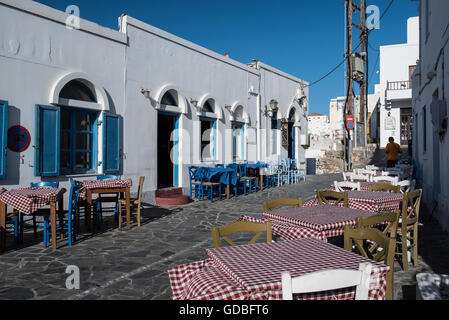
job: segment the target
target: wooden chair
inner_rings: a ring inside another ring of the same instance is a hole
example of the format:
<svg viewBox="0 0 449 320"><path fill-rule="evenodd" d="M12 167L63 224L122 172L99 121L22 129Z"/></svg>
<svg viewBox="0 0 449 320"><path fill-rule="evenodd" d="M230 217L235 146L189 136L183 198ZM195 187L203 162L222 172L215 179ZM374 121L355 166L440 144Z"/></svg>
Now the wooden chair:
<svg viewBox="0 0 449 320"><path fill-rule="evenodd" d="M236 222L220 227L212 227L211 230L214 247L218 248L222 247L221 243L221 239L225 240L229 244L232 246L238 245L232 241L228 236L240 232L255 232L256 234L250 241L248 244L254 244L262 233L266 232L267 238L267 243L272 243L272 231L271 229L272 225L269 221L265 223L260 223L245 221L236 221Z"/></svg>
<svg viewBox="0 0 449 320"><path fill-rule="evenodd" d="M408 180L405 180L395 183L396 186L399 186L400 190L401 193L410 192L415 190L416 182L416 180L411 180L413 181ZM406 187L405 191L402 190L402 187Z"/></svg>
<svg viewBox="0 0 449 320"><path fill-rule="evenodd" d="M400 186L396 186L391 184L385 183L386 184L369 185L368 187L369 191L378 191L387 192L400 193L401 189L401 187Z"/></svg>
<svg viewBox="0 0 449 320"><path fill-rule="evenodd" d="M282 292L283 300L293 300L293 294L317 292L344 288L356 286L355 300L368 300L369 284L369 280L371 273L372 265L369 263L363 263L359 265L359 270L337 269L332 269L315 272L292 278L289 272L285 271L281 273Z"/></svg>
<svg viewBox="0 0 449 320"><path fill-rule="evenodd" d="M131 198L130 201L130 206L132 207L131 214L134 214L134 210L132 209L136 209L135 215L136 213L138 227L142 226L141 225L141 196L142 198L143 185L145 178L144 176L140 176L139 182L137 198ZM119 228L121 228L122 220L122 212L127 210L126 209L126 199L119 199Z"/></svg>
<svg viewBox="0 0 449 320"><path fill-rule="evenodd" d="M420 204L422 195L422 189L418 189L412 192L404 194L398 228L397 231L396 246L396 250L395 254L402 256L402 266L404 271L408 271L408 250L412 250L414 266L418 267L418 224Z"/></svg>
<svg viewBox="0 0 449 320"><path fill-rule="evenodd" d="M335 200L334 206L335 205L339 205L339 203L343 202L343 206L347 208L349 207L348 197L348 193L346 192L341 192L325 190L317 190L316 193L319 204L330 204L328 200Z"/></svg>
<svg viewBox="0 0 449 320"><path fill-rule="evenodd" d="M268 202L263 202L263 208L265 212L274 210L278 207L283 206L290 206L291 208L298 207L302 207L303 203L302 199L303 198L299 197L297 199L289 198L278 198Z"/></svg>
<svg viewBox="0 0 449 320"><path fill-rule="evenodd" d="M351 190L361 190L361 186L360 182L343 181L339 182L338 181L334 181L334 185L335 191L339 192L343 192L348 189Z"/></svg>
<svg viewBox="0 0 449 320"><path fill-rule="evenodd" d="M248 176L247 173L247 168L246 164L241 164L243 165L239 165L239 179L244 185L249 187L249 193L252 193L252 188L254 184L254 192L257 192L256 176ZM245 193L246 195L246 190Z"/></svg>
<svg viewBox="0 0 449 320"><path fill-rule="evenodd" d="M378 230L373 228L366 228L362 227L354 228L348 225L346 225L344 233L344 249L350 251L354 251L367 258L388 265L390 268L386 276L387 285L386 296L386 300L391 300L394 298L393 294L394 284L393 286L395 240ZM375 250L375 252L371 252L370 249L372 246L374 242L382 250ZM379 220L378 221L383 220L383 218Z"/></svg>

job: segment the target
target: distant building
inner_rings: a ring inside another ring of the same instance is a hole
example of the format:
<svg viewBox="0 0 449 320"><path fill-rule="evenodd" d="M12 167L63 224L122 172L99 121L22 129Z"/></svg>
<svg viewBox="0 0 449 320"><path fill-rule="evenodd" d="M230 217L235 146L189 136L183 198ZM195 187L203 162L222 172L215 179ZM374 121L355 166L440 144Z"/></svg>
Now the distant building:
<svg viewBox="0 0 449 320"><path fill-rule="evenodd" d="M419 17L412 17L407 20L407 43L392 45L380 46L380 83L375 86L375 92L379 94L380 104L376 109L376 113L374 117L379 125L378 136L376 135L381 148L385 148L388 142L389 137L393 137L398 144L407 147L411 137L411 125L412 111L411 107L412 99L412 83L411 79L419 54Z"/></svg>
<svg viewBox="0 0 449 320"><path fill-rule="evenodd" d="M413 77L412 95L413 135L412 153L416 169L416 177L419 187L423 189L423 202L432 215L437 218L443 228L449 232L449 137L447 132L448 122L448 107L447 103L449 95L449 34L448 29L449 21L449 0L421 0L419 5L420 21L419 62L416 67Z"/></svg>
<svg viewBox="0 0 449 320"><path fill-rule="evenodd" d="M325 151L332 150L333 143L332 138L332 133L330 127L329 116L317 113L313 113L308 116L309 147L306 151L306 158L319 158L324 156Z"/></svg>

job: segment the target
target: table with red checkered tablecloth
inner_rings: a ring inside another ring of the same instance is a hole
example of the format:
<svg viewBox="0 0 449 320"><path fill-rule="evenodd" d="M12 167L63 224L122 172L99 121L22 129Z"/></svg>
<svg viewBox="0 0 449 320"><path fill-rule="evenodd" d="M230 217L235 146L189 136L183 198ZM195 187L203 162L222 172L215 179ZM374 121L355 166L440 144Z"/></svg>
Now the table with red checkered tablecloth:
<svg viewBox="0 0 449 320"><path fill-rule="evenodd" d="M399 210L403 199L403 194L397 193L383 192L375 191L359 191L355 190L353 191L348 191L348 202L349 208L351 208L373 212L377 213L390 211ZM310 200L303 204L304 207L309 206L314 206L319 204L319 203L316 197L314 199ZM337 205L343 206L342 201ZM333 203L330 200L329 203Z"/></svg>
<svg viewBox="0 0 449 320"><path fill-rule="evenodd" d="M374 261L336 246L314 238L301 238L296 240L218 248L206 250L208 259L175 267L168 270L174 300L257 300L282 299L281 272L289 271L292 277L296 277L313 272L329 269L343 269L358 270L360 263L368 262L373 265L369 288L369 300L381 300L385 298L386 286L386 274L389 270L388 266ZM353 299L355 294L354 287L337 290L296 295L297 299L325 300L340 299Z"/></svg>
<svg viewBox="0 0 449 320"><path fill-rule="evenodd" d="M360 181L360 190L363 191L369 191L369 187L372 185L378 185L387 183L390 183L386 181L384 182L382 181L378 182L374 182ZM333 183L330 187L331 190L335 190L335 187ZM345 188L343 187L342 187L343 189Z"/></svg>
<svg viewBox="0 0 449 320"><path fill-rule="evenodd" d="M325 240L329 237L339 236L343 234L346 225L355 225L357 217L368 217L373 215L376 213L350 208L340 207L324 204L322 205L310 206L295 208L281 209L264 212L263 217L273 223L284 223L290 225L293 230L296 227L310 229L319 234L321 239ZM272 233L276 233L274 229Z"/></svg>
<svg viewBox="0 0 449 320"><path fill-rule="evenodd" d="M56 203L59 202L59 210L62 210L63 202L63 195L67 190L63 188L39 187L27 187L6 191L5 191L0 194L1 213L0 214L1 240L0 238L2 249L5 243L6 211L7 206L11 206L18 211L25 214L31 214L46 205L50 205L51 226L53 234L56 234ZM56 249L56 237L52 237L53 245L53 249Z"/></svg>
<svg viewBox="0 0 449 320"><path fill-rule="evenodd" d="M114 193L121 194L125 194L126 204L126 212L127 228L130 229L130 188L132 185L132 179L106 179L104 180L90 180L78 181L80 185L80 192L79 194L80 200L84 200L87 205L86 208L86 217L88 228L91 231L91 210L93 202L92 194L110 194Z"/></svg>

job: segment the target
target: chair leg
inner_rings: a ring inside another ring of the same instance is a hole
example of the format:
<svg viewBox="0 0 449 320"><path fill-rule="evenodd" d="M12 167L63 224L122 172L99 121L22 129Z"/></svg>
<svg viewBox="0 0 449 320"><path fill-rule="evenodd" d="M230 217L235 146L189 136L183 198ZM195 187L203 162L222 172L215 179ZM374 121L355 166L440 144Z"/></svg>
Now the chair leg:
<svg viewBox="0 0 449 320"><path fill-rule="evenodd" d="M14 226L14 250L18 249L17 248L19 237L19 217L18 215L13 218Z"/></svg>
<svg viewBox="0 0 449 320"><path fill-rule="evenodd" d="M401 236L402 254L402 258L403 270L406 271L408 270L408 255L407 240L407 236L408 235L404 234L402 235Z"/></svg>
<svg viewBox="0 0 449 320"><path fill-rule="evenodd" d="M122 223L122 206L123 205L119 204L119 210L118 225L119 229L121 229Z"/></svg>
<svg viewBox="0 0 449 320"><path fill-rule="evenodd" d="M34 237L36 240L37 236L37 229L36 218L33 214L32 221L33 219L33 227Z"/></svg>
<svg viewBox="0 0 449 320"><path fill-rule="evenodd" d="M142 204L138 203L137 212L137 222L139 228L141 225L141 205Z"/></svg>
<svg viewBox="0 0 449 320"><path fill-rule="evenodd" d="M413 236L411 240L413 245L413 254L414 266L417 267L418 265L418 246L417 241L418 243L418 228L417 223L416 223L413 229Z"/></svg>

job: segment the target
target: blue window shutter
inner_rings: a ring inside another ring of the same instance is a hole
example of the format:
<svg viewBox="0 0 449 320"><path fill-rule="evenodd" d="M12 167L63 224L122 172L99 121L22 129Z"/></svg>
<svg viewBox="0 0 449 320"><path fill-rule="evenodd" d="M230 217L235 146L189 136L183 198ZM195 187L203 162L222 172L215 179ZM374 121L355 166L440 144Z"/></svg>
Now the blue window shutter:
<svg viewBox="0 0 449 320"><path fill-rule="evenodd" d="M55 106L35 105L35 176L59 176L60 158L60 108Z"/></svg>
<svg viewBox="0 0 449 320"><path fill-rule="evenodd" d="M121 150L121 117L118 115L108 113L104 113L103 116L103 173L120 173L121 168L120 164L121 164L120 158Z"/></svg>
<svg viewBox="0 0 449 320"><path fill-rule="evenodd" d="M6 176L7 160L6 156L7 152L7 142L8 120L8 102L0 100L0 179L4 179Z"/></svg>

